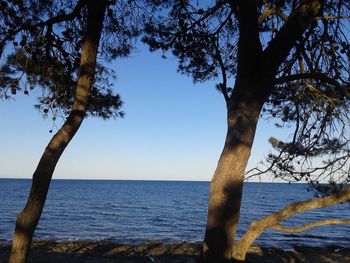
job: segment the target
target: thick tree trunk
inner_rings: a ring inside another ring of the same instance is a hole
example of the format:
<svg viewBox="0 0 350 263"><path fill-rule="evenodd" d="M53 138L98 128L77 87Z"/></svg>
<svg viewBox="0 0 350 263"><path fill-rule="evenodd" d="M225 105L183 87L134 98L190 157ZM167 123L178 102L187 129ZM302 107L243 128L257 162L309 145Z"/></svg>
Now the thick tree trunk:
<svg viewBox="0 0 350 263"><path fill-rule="evenodd" d="M202 252L201 262L229 262L231 259L234 237L238 224L242 194L243 181L243 177L250 154L257 124L261 108L264 103L246 94L237 92L231 96L231 107L228 108L228 129L225 144L210 186L210 195L208 211L208 218Z"/></svg>
<svg viewBox="0 0 350 263"><path fill-rule="evenodd" d="M46 148L33 175L32 185L27 203L25 207L17 216L15 232L12 245L12 249L9 260L10 263L22 263L26 262L28 252L30 248L32 237L40 218L46 198L53 173L56 165L62 153L79 128L85 116L88 106L91 85L93 84L98 47L103 24L104 15L106 7L106 1L91 0L87 1L88 13L88 18L85 38L83 43L79 75L76 90L75 99L72 110L65 123L53 137Z"/></svg>
<svg viewBox="0 0 350 263"><path fill-rule="evenodd" d="M309 0L303 1L272 40L265 50L262 50L259 34L258 17L256 1L250 0L243 1L229 1L233 11L237 14L240 35L238 45L238 55L237 74L234 92L228 100L228 130L224 147L211 183L207 225L201 258L201 262L229 262L232 256L234 236L237 229L242 195L243 179L244 172L249 158L259 116L262 106L272 91L274 81L278 68L288 55L293 46L320 11L324 1L320 0Z"/></svg>

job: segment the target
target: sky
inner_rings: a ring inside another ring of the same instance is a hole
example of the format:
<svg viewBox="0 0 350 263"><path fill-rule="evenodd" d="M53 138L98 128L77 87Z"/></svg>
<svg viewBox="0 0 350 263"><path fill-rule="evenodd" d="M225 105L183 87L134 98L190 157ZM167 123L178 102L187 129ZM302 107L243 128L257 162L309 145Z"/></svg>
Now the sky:
<svg viewBox="0 0 350 263"><path fill-rule="evenodd" d="M160 53L150 53L146 46L139 46L138 51L128 58L118 60L111 65L119 77L114 83L114 90L120 94L124 102L123 109L126 115L123 119L100 120L96 118L87 118L63 154L56 168L53 178L60 179L116 179L139 180L189 180L210 181L213 174L224 143L226 131L226 111L223 97L215 88L216 80L198 84L194 84L191 78L177 72L177 63L175 58L162 59ZM0 101L0 178L31 178L41 155L52 135L49 131L52 127L52 121L45 119L34 109L35 98L41 94L34 90L29 95L16 95L15 100ZM278 137L282 132L274 128L273 123L261 120L258 125L257 133L248 167L253 167L264 158L270 148L267 141L270 136ZM261 181L269 181L268 177L262 177Z"/></svg>

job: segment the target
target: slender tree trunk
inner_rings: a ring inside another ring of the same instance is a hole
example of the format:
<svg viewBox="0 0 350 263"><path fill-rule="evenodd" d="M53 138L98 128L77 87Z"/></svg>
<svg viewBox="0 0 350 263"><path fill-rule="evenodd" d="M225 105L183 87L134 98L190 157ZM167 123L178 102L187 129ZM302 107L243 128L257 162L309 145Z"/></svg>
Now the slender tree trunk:
<svg viewBox="0 0 350 263"><path fill-rule="evenodd" d="M201 262L214 262L218 263L225 262L229 262L231 258L235 232L236 232L239 218L243 184L243 177L250 154L257 124L261 108L263 103L255 98L238 91L231 98L231 105L228 109L228 129L225 144L212 180L210 188L210 195L208 211L208 218L202 251Z"/></svg>
<svg viewBox="0 0 350 263"><path fill-rule="evenodd" d="M25 207L17 216L15 232L12 245L12 249L9 260L10 263L22 263L26 262L29 249L30 249L32 237L39 221L45 202L52 176L56 165L62 153L79 128L85 116L88 106L91 86L94 78L97 52L102 29L106 5L106 1L92 0L87 1L88 16L85 39L83 43L80 66L80 73L78 78L74 103L70 114L64 124L53 137L47 146L34 173L30 193Z"/></svg>

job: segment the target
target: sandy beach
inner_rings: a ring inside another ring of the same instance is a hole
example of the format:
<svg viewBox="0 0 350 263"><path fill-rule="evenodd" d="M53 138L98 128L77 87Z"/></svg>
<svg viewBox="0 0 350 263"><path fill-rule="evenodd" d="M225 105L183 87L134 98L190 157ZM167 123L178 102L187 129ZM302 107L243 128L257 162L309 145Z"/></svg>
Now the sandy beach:
<svg viewBox="0 0 350 263"><path fill-rule="evenodd" d="M178 243L166 244L153 241L136 245L128 245L120 244L108 241L81 241L67 242L45 241L34 241L33 243L28 262L31 263L42 263L46 262L55 263L91 263L96 262L109 263L113 262L140 263L156 262L167 263L194 263L198 258L200 248L200 244L196 243ZM350 249L346 248L336 247L315 248L313 247L295 247L292 251L287 251L277 248L268 248L252 246L248 252L246 262L256 263L260 262L275 263L295 263L299 262L330 263L341 263L350 262ZM0 244L0 263L6 263L10 250L10 244Z"/></svg>

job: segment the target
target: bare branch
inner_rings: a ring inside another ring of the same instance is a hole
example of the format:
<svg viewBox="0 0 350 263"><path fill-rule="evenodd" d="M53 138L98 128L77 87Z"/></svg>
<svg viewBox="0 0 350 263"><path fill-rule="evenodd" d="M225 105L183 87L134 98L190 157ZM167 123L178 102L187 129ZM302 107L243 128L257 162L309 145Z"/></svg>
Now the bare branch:
<svg viewBox="0 0 350 263"><path fill-rule="evenodd" d="M283 232L292 233L296 233L305 231L314 227L323 226L323 225L342 224L350 224L350 220L330 219L325 219L327 220L322 220L306 224L301 226L295 227L288 227L277 224L277 225L271 227L271 229L272 229Z"/></svg>
<svg viewBox="0 0 350 263"><path fill-rule="evenodd" d="M216 35L219 34L222 29L227 23L230 19L233 14L234 14L233 11L231 11L224 21L220 24L216 30L212 33L212 35Z"/></svg>
<svg viewBox="0 0 350 263"><path fill-rule="evenodd" d="M343 87L336 79L329 77L324 73L318 72L312 72L308 73L303 73L285 76L278 78L275 80L275 84L279 84L292 81L310 79L319 80L327 83L339 88L343 88Z"/></svg>
<svg viewBox="0 0 350 263"><path fill-rule="evenodd" d="M335 19L349 19L350 17L350 16L323 16L319 17L314 18L316 19L324 20Z"/></svg>
<svg viewBox="0 0 350 263"><path fill-rule="evenodd" d="M239 241L234 246L234 253L233 257L238 260L244 260L246 253L248 249L251 245L266 229L271 228L275 226L280 222L296 214L315 209L322 208L342 203L350 199L350 187L347 189L335 194L325 197L296 202L288 205L282 209L258 221L253 221L250 225L248 229Z"/></svg>
<svg viewBox="0 0 350 263"><path fill-rule="evenodd" d="M223 61L222 58L219 47L218 48L219 44L218 44L214 46L216 46L216 54L215 56L219 63L221 70L223 83L219 86L221 86L221 92L222 92L225 99L226 104L228 104L229 100L229 98L227 90L227 78L226 69Z"/></svg>
<svg viewBox="0 0 350 263"><path fill-rule="evenodd" d="M64 13L55 17L49 19L45 21L43 21L35 25L31 25L31 27L36 27L46 25L51 25L66 21L69 21L75 18L79 13L83 7L86 3L86 0L79 0L75 7L74 8L71 13L67 14L64 14Z"/></svg>
<svg viewBox="0 0 350 263"><path fill-rule="evenodd" d="M207 10L206 11L202 17L197 20L186 29L188 31L193 28L197 25L200 25L201 22L208 18L212 15L218 10L225 4L225 1L218 1L215 5Z"/></svg>

